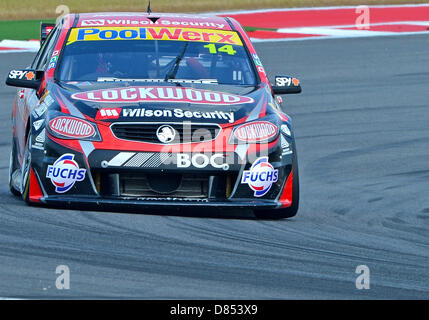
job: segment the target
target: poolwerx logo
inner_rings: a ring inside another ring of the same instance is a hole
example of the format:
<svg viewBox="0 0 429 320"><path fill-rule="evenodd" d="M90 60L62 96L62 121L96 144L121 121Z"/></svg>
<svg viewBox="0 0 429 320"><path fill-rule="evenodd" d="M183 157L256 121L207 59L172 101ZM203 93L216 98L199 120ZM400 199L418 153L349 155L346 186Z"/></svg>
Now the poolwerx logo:
<svg viewBox="0 0 429 320"><path fill-rule="evenodd" d="M184 28L154 27L105 27L101 28L84 28L72 29L71 33L68 40L68 45L76 41L89 41L112 40L165 40L188 41L219 43L238 45L242 46L242 43L237 33L232 31L215 30L211 30L192 28ZM101 21L97 22L94 19L94 23L101 23Z"/></svg>

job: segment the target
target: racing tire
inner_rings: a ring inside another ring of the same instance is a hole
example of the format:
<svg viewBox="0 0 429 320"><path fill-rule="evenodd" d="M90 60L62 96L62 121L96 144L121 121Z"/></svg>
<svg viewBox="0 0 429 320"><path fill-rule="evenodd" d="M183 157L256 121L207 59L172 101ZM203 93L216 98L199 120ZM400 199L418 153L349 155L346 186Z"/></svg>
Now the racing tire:
<svg viewBox="0 0 429 320"><path fill-rule="evenodd" d="M293 176L292 197L292 202L291 206L284 208L268 210L255 210L254 213L257 219L279 220L293 217L297 214L299 206L299 175L298 170L297 159L295 155L294 157L292 167Z"/></svg>
<svg viewBox="0 0 429 320"><path fill-rule="evenodd" d="M22 173L22 179L21 183L22 195L23 200L28 204L31 204L29 199L30 189L31 164L31 130L30 130L27 137L26 141L26 145L23 159L23 163L21 171Z"/></svg>
<svg viewBox="0 0 429 320"><path fill-rule="evenodd" d="M9 181L9 188L11 193L15 196L20 196L21 192L15 188L14 184L15 184L14 180L13 175L18 168L19 167L16 156L16 147L14 139L12 139L12 143L10 156L9 169L9 177L8 175Z"/></svg>

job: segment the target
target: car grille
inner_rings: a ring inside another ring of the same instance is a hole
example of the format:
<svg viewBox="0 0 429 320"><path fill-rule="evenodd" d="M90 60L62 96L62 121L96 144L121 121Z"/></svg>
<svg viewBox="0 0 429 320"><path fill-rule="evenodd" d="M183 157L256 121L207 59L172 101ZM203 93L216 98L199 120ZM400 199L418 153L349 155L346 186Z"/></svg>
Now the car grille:
<svg viewBox="0 0 429 320"><path fill-rule="evenodd" d="M208 192L209 176L193 175L180 175L179 181L177 181L177 175L167 175L163 176L157 175L142 175L122 174L120 177L120 196L143 197L173 197L184 198L188 197L199 198L207 198ZM155 180L158 184L156 187L152 184ZM179 183L175 186L170 186L176 182Z"/></svg>
<svg viewBox="0 0 429 320"><path fill-rule="evenodd" d="M157 129L165 124L132 123L120 123L111 125L111 130L116 137L120 139L152 143L162 143L157 136ZM221 130L219 126L214 124L173 124L165 123L170 126L176 131L176 139L169 143L187 143L191 142L196 143L215 139Z"/></svg>
<svg viewBox="0 0 429 320"><path fill-rule="evenodd" d="M153 174L147 173L104 173L92 170L92 174L97 190L101 196L116 197L148 198L155 197L158 199L212 199L225 200L230 196L235 183L238 177L238 173L231 173L219 175L200 174L188 173L190 174L164 173L157 173Z"/></svg>

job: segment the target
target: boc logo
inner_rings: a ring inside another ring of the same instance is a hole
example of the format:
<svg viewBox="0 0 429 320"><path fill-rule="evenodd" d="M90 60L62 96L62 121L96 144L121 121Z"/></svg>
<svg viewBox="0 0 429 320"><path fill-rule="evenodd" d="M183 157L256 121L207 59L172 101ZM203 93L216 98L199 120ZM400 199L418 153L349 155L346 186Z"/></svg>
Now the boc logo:
<svg viewBox="0 0 429 320"><path fill-rule="evenodd" d="M74 154L65 154L58 158L53 165L49 165L47 171L46 178L49 178L53 184L56 188L56 193L64 193L68 191L72 188L76 181L83 181L86 173L86 169L80 169L76 161L74 161Z"/></svg>
<svg viewBox="0 0 429 320"><path fill-rule="evenodd" d="M254 197L261 197L267 194L271 187L273 183L277 182L278 178L278 170L273 167L268 161L268 157L261 157L256 160L252 165L250 169L243 172L241 183L244 184L248 184L250 188L254 191Z"/></svg>

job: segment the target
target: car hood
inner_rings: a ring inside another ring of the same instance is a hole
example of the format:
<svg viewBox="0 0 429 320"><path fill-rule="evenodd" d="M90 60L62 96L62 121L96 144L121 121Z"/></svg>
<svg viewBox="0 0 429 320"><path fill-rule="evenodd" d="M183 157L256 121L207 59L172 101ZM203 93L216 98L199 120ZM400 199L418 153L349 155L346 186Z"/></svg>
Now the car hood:
<svg viewBox="0 0 429 320"><path fill-rule="evenodd" d="M256 119L263 110L267 110L267 104L272 103L273 98L267 85L250 86L212 85L199 84L151 83L144 82L134 83L125 82L93 83L85 82L81 83L70 82L66 83L53 84L49 91L57 98L62 110L67 109L73 115L79 116L83 115L99 121L114 122L181 122L186 121L206 123L214 123L226 125L234 123L253 114L257 114Z"/></svg>

